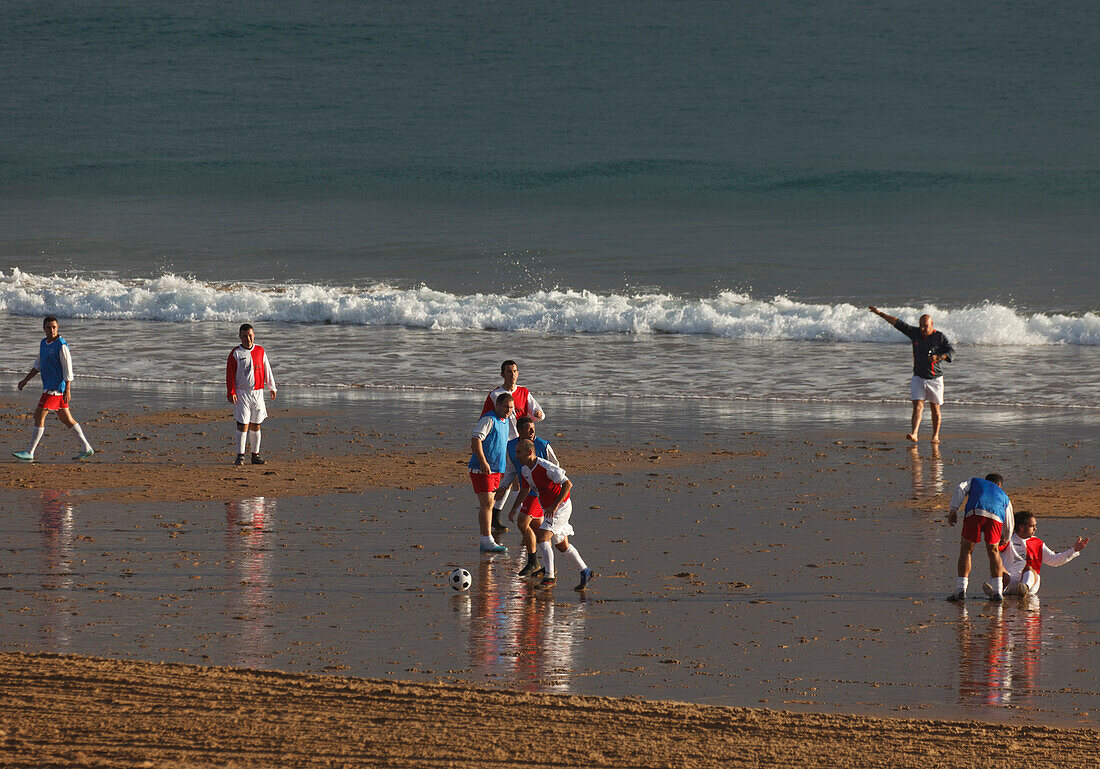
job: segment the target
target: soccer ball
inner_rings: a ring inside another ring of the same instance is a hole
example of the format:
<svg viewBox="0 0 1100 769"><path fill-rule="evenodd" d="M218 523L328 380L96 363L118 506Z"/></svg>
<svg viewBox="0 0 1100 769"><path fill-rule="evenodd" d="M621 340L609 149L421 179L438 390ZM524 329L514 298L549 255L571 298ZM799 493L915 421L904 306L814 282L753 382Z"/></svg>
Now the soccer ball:
<svg viewBox="0 0 1100 769"><path fill-rule="evenodd" d="M457 591L465 591L469 589L472 583L472 576L468 571L462 568L456 568L449 574L448 582L453 589Z"/></svg>

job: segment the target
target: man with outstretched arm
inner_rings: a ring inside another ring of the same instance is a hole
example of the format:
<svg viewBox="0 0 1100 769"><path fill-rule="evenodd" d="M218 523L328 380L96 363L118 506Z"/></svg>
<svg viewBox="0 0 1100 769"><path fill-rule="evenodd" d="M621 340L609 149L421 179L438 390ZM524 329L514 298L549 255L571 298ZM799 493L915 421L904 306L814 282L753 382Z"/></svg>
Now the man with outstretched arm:
<svg viewBox="0 0 1100 769"><path fill-rule="evenodd" d="M870 311L887 321L911 340L913 351L913 375L910 381L910 395L912 403L911 430L905 438L916 443L925 401L929 403L933 431L931 441L936 444L939 440L944 386L940 363L952 361L955 351L948 339L942 332L934 330L931 315L925 314L920 316L917 328L909 325L895 317L882 312L876 306L868 306Z"/></svg>
<svg viewBox="0 0 1100 769"><path fill-rule="evenodd" d="M41 372L43 392L35 411L31 443L26 450L13 452L13 456L24 461L31 461L44 433L46 419L50 411L57 411L59 421L71 429L84 446L79 453L73 456L73 460L83 460L93 456L95 452L83 433L82 429L69 411L72 393L73 371L71 356L66 340L60 336L58 320L53 316L46 316L43 321L45 336L40 343L39 354L28 373L17 385L20 391L37 375Z"/></svg>
<svg viewBox="0 0 1100 769"><path fill-rule="evenodd" d="M1040 571L1043 566L1059 567L1072 561L1088 545L1089 537L1078 537L1073 546L1061 552L1052 551L1035 533L1037 525L1035 514L1027 511L1022 511L1015 516L1015 527L1011 538L1001 549L1004 572L1002 578L1003 594L1029 596L1037 594L1040 584ZM993 586L983 583L983 588L987 594L991 594Z"/></svg>

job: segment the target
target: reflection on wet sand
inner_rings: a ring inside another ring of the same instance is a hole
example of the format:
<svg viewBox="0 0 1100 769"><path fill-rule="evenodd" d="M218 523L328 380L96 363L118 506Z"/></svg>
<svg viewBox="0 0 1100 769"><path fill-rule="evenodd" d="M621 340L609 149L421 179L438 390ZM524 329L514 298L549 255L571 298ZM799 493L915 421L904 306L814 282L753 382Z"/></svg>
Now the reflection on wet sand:
<svg viewBox="0 0 1100 769"><path fill-rule="evenodd" d="M554 590L540 589L516 577L517 567L509 561L485 559L480 564L469 592L455 597L454 605L463 629L472 666L475 672L501 680L517 690L532 692L569 692L578 667L585 620L586 604L583 596L570 593L567 601L555 600Z"/></svg>
<svg viewBox="0 0 1100 769"><path fill-rule="evenodd" d="M927 469L918 444L909 447L909 453L911 464L912 495L914 499L928 499L940 496L944 490L944 466L938 445L933 444L930 450Z"/></svg>
<svg viewBox="0 0 1100 769"><path fill-rule="evenodd" d="M263 660L271 656L272 626L271 622L273 551L270 546L274 528L276 499L262 497L255 497L225 503L226 523L225 531L230 603L226 612L239 629L238 646L234 664L246 667L263 667Z"/></svg>
<svg viewBox="0 0 1100 769"><path fill-rule="evenodd" d="M43 598L46 604L40 631L45 649L61 653L67 651L72 639L70 623L71 611L70 604L72 585L72 562L74 538L74 507L70 501L70 492L58 490L45 490L40 493L39 506L39 526L42 537L41 560L41 589L47 593Z"/></svg>
<svg viewBox="0 0 1100 769"><path fill-rule="evenodd" d="M1043 638L1043 620L1038 597L1033 596L1027 599L1011 599L1003 603L986 603L976 613L963 605L957 628L959 660L959 697L961 702L997 706L1026 702L1038 682Z"/></svg>

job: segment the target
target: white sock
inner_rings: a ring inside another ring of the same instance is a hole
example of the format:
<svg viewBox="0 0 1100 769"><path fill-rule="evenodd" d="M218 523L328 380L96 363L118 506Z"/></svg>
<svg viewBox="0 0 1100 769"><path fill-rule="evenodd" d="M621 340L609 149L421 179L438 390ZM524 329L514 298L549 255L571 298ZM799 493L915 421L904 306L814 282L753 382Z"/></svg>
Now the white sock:
<svg viewBox="0 0 1100 769"><path fill-rule="evenodd" d="M554 564L553 547L550 541L546 541L537 543L537 550L542 561L546 577L555 577Z"/></svg>
<svg viewBox="0 0 1100 769"><path fill-rule="evenodd" d="M494 511L498 512L502 512L509 498L511 493L510 489L505 489L502 491L498 492L498 495L494 502Z"/></svg>
<svg viewBox="0 0 1100 769"><path fill-rule="evenodd" d="M92 451L92 446L87 440L79 424L78 423L74 423L71 428L76 434L83 444L85 451Z"/></svg>
<svg viewBox="0 0 1100 769"><path fill-rule="evenodd" d="M489 535L484 535L480 537L480 541L481 545L491 547L497 544L493 537Z"/></svg>
<svg viewBox="0 0 1100 769"><path fill-rule="evenodd" d="M562 553L562 555L574 563L580 572L587 568L586 564L579 553L574 546L570 545L567 550Z"/></svg>
<svg viewBox="0 0 1100 769"><path fill-rule="evenodd" d="M956 577L956 592L961 592L965 593L967 589L968 583L968 577Z"/></svg>
<svg viewBox="0 0 1100 769"><path fill-rule="evenodd" d="M261 440L261 430L248 431L250 438L251 450L253 454L258 454Z"/></svg>
<svg viewBox="0 0 1100 769"><path fill-rule="evenodd" d="M238 448L237 453L240 455L245 453L248 439L247 431L237 431L237 438Z"/></svg>
<svg viewBox="0 0 1100 769"><path fill-rule="evenodd" d="M27 451L33 455L43 436L46 427L42 427L35 427L32 431L32 441Z"/></svg>

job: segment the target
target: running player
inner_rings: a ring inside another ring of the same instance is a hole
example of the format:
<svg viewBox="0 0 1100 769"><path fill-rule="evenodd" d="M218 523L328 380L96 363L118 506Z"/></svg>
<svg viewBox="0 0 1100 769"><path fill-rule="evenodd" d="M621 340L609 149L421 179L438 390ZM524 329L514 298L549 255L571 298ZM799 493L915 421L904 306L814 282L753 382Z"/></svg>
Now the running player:
<svg viewBox="0 0 1100 769"><path fill-rule="evenodd" d="M1078 537L1073 546L1059 553L1055 553L1042 540L1035 536L1036 518L1031 512L1021 511L1015 518L1015 527L1009 542L1001 547L1004 570L1002 577L1004 595L1018 594L1025 597L1036 594L1040 585L1040 571L1043 565L1059 567L1074 559L1089 542L1089 538ZM988 583L983 583L983 590L991 596L994 588Z"/></svg>
<svg viewBox="0 0 1100 769"><path fill-rule="evenodd" d="M260 456L261 432L260 425L267 416L264 394L265 389L270 391L272 400L276 399L277 394L275 382L269 360L263 347L254 343L255 333L252 325L245 323L239 327L240 345L232 350L228 357L226 373L227 399L233 404L237 433L237 449L235 465L244 465L245 459L246 443L251 442L251 463L257 465L267 464Z"/></svg>
<svg viewBox="0 0 1100 769"><path fill-rule="evenodd" d="M18 390L22 390L37 374L41 373L43 391L34 414L35 425L30 445L26 450L13 452L13 457L30 462L44 434L46 418L50 412L56 411L60 422L70 428L82 443L83 449L73 456L73 460L84 460L94 455L94 451L79 425L70 413L70 405L72 393L73 371L70 351L66 340L60 336L58 320L53 316L46 316L43 321L45 336L40 343L39 353L27 375L18 384Z"/></svg>
<svg viewBox="0 0 1100 769"><path fill-rule="evenodd" d="M480 539L480 547L483 552L500 553L506 552L507 548L494 540L491 533L490 524L494 495L500 486L500 481L507 464L507 444L513 401L511 395L501 394L495 401L493 410L480 418L471 436L471 457L469 465L471 483L479 502L478 520Z"/></svg>
<svg viewBox="0 0 1100 769"><path fill-rule="evenodd" d="M527 551L527 562L519 573L519 577L527 577L536 571L538 561L536 551L536 535L532 525L539 528L543 521L543 511L539 501L538 492L534 489L530 489L527 495L518 494L508 515L508 521L514 521L518 507L520 509L518 528ZM534 420L530 417L522 417L516 420L519 437L511 439L508 443L508 454L511 472L515 473L519 463L516 456L516 445L521 440L531 441L535 447L537 457L556 465L560 464L549 442L535 436Z"/></svg>
<svg viewBox="0 0 1100 769"><path fill-rule="evenodd" d="M538 457L534 442L521 439L517 444L516 451L521 473L522 482L520 494L524 495L531 489L537 490L541 507L544 512L544 519L537 533L537 549L542 560L545 574L540 587L552 587L555 583L554 550L555 548L575 564L580 571L580 582L574 589L578 591L584 591L595 575L587 566L579 553L569 542L568 537L575 532L569 522L572 509L570 495L572 484L562 468Z"/></svg>
<svg viewBox="0 0 1100 769"><path fill-rule="evenodd" d="M1011 501L1002 488L1003 479L998 473L991 473L983 479L976 477L958 485L951 498L948 522L953 527L957 520L957 508L965 502L965 509L955 591L946 599L950 601L964 601L971 564L971 555L974 547L984 536L992 580L989 598L994 601L1002 601L1000 577L1003 571L999 550L1008 541L1009 533L1015 528Z"/></svg>
<svg viewBox="0 0 1100 769"><path fill-rule="evenodd" d="M502 386L498 387L489 393L483 405L482 417L492 411L496 400L502 394L512 395L514 410L514 414L511 418L509 439L515 439L518 435L515 421L522 417L530 417L537 422L545 418L544 412L526 387L518 386L518 367L514 360L506 360L501 365ZM492 514L492 531L504 531L508 528L499 518L506 504L511 490L517 479L513 469L510 465L506 470L501 482L501 487L497 494Z"/></svg>

